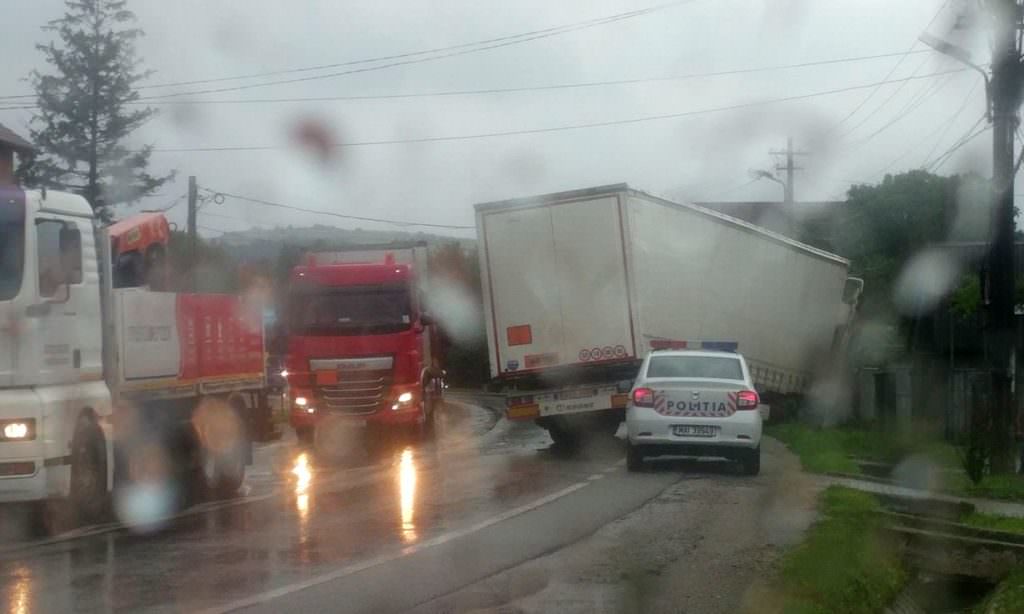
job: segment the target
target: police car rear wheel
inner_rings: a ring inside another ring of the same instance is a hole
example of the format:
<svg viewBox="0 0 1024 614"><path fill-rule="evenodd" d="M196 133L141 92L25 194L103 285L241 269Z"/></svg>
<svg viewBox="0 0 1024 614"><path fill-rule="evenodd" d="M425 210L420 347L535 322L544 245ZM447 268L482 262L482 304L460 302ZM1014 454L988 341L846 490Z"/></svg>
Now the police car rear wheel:
<svg viewBox="0 0 1024 614"><path fill-rule="evenodd" d="M758 447L752 450L744 451L740 459L740 462L742 470L745 475L754 476L758 475L760 471L760 445Z"/></svg>
<svg viewBox="0 0 1024 614"><path fill-rule="evenodd" d="M639 446L634 445L631 443L627 443L627 470L630 472L638 472L643 470L645 466L642 450Z"/></svg>

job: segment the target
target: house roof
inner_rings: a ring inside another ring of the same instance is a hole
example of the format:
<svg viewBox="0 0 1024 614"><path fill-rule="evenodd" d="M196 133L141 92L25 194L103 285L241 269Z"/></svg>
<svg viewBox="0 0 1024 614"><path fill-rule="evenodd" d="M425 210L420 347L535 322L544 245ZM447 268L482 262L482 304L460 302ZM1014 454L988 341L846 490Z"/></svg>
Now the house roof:
<svg viewBox="0 0 1024 614"><path fill-rule="evenodd" d="M788 219L797 220L831 215L844 205L845 201L810 201L789 203L774 201L713 201L709 202L697 202L698 205L704 206L732 216L756 223L764 216L780 216Z"/></svg>
<svg viewBox="0 0 1024 614"><path fill-rule="evenodd" d="M34 151L35 147L29 142L2 124L0 124L0 146L4 146L17 152L23 152L25 153Z"/></svg>

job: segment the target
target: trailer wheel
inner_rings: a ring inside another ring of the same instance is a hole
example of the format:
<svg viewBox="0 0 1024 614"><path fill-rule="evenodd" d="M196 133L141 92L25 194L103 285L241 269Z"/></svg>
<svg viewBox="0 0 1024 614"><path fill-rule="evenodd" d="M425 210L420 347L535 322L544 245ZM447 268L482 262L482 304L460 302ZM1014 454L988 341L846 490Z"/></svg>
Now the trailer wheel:
<svg viewBox="0 0 1024 614"><path fill-rule="evenodd" d="M235 495L241 486L244 479L246 460L246 448L249 444L246 426L236 408L223 402L206 403L198 411L198 424L200 431L200 468L202 483L208 495L217 498L227 498Z"/></svg>
<svg viewBox="0 0 1024 614"><path fill-rule="evenodd" d="M568 450L573 449L579 445L581 437L579 432L573 429L560 420L554 420L546 421L542 426L547 430L556 447Z"/></svg>
<svg viewBox="0 0 1024 614"><path fill-rule="evenodd" d="M84 414L79 419L72 442L70 494L72 507L80 522L93 523L105 520L108 509L108 504L106 444L102 431L90 416Z"/></svg>

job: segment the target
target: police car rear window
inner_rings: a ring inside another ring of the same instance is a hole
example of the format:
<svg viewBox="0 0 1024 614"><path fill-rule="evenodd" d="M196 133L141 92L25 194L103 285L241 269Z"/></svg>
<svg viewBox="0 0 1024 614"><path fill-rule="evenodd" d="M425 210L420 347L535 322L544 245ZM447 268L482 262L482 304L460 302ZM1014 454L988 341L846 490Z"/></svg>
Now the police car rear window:
<svg viewBox="0 0 1024 614"><path fill-rule="evenodd" d="M740 361L736 358L700 356L656 356L651 358L646 377L653 378L698 378L743 380Z"/></svg>

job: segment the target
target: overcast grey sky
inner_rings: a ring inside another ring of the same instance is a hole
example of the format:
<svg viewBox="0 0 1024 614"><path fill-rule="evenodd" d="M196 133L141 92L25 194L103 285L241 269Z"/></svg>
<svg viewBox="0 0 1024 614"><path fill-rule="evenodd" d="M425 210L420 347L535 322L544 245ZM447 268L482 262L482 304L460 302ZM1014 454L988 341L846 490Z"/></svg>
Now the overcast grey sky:
<svg viewBox="0 0 1024 614"><path fill-rule="evenodd" d="M308 119L321 123L342 143L526 130L690 112L863 85L890 79L950 70L959 65L933 52L847 63L715 77L584 88L441 97L278 103L168 106L134 138L162 149L232 146L282 146L272 151L154 153L153 171L177 169L179 178L141 206L159 207L184 194L187 176L194 173L204 187L338 213L472 226L472 203L617 182L682 200L781 200L781 186L766 180L750 183L749 169L773 167L769 150L783 147L788 134L808 152L796 181L797 199L841 198L850 181L879 181L884 174L922 166L963 137L984 111L984 97L977 73L965 72L883 86L854 114L843 121L874 90L864 89L738 109L612 126L460 141L341 148L327 163L293 144L295 125ZM961 0L695 0L637 17L477 53L332 78L190 97L196 101L436 92L664 77L908 51L932 17L931 34L963 37L948 30ZM138 47L154 83L209 79L401 54L544 29L658 5L666 0L551 0L409 2L403 1L129 0L146 35ZM0 96L26 93L28 71L44 67L34 44L44 38L38 27L63 12L61 0L4 0L5 35L0 41ZM324 223L348 227L387 228L253 205L229 199L200 220L207 229L239 230L255 225ZM986 134L959 150L939 171L945 173L972 168L988 174L989 142ZM30 110L0 111L0 121L25 135ZM147 95L261 82L254 79L146 91ZM988 61L983 39L968 43L981 61ZM178 206L168 215L182 223L185 208ZM275 78L318 75L316 71Z"/></svg>

